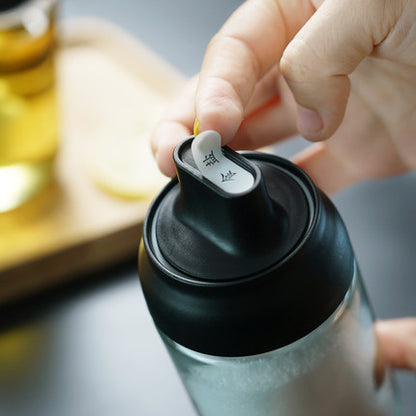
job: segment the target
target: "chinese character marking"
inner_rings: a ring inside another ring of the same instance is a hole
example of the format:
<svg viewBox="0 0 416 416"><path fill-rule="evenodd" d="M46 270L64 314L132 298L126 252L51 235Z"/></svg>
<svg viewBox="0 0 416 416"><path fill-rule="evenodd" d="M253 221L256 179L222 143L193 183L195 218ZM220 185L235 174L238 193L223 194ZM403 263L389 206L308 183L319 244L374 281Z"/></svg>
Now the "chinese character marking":
<svg viewBox="0 0 416 416"><path fill-rule="evenodd" d="M219 163L219 161L215 156L213 152L213 150L211 150L211 152L207 155L205 155L205 157L203 161L204 164L205 162L205 166L211 166L215 164L215 163Z"/></svg>
<svg viewBox="0 0 416 416"><path fill-rule="evenodd" d="M237 174L235 173L230 170L224 174L221 173L222 178L222 182L232 181L234 176Z"/></svg>

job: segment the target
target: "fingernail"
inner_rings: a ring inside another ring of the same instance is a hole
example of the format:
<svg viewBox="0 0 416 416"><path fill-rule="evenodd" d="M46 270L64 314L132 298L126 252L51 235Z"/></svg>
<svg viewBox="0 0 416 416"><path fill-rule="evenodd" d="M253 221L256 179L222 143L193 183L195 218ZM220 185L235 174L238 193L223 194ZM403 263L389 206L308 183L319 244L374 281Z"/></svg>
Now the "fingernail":
<svg viewBox="0 0 416 416"><path fill-rule="evenodd" d="M321 117L318 112L304 107L302 106L298 106L298 127L300 131L306 138L311 139L317 139L320 135L323 128L323 122Z"/></svg>

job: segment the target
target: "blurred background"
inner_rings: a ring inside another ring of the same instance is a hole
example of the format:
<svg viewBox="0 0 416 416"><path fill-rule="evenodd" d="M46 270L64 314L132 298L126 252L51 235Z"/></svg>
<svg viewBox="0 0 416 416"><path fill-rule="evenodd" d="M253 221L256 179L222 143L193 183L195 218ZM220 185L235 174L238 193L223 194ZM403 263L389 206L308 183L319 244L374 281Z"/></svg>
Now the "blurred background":
<svg viewBox="0 0 416 416"><path fill-rule="evenodd" d="M135 261L140 226L149 201L162 182L140 184L140 188L113 174L131 165L137 166L137 160L126 161L129 153L137 154L137 135L145 142L156 117L185 79L198 72L207 43L241 1L163 0L64 0L59 3L59 20L63 25L61 49L58 53L58 71L61 113L57 179L47 186L47 192L36 197L33 204L0 216L0 247L4 258L0 262L0 292L7 295L0 304L0 415L14 416L119 415L196 415L154 328L142 297ZM369 294L379 319L416 315L416 218L416 172L400 177L358 184L332 197L347 225ZM397 374L403 405L403 416L414 416L416 407L416 376L402 371ZM82 18L98 17L118 26L161 57L162 61L111 27L89 20L78 21ZM289 157L306 145L300 137L275 147L277 154ZM150 155L143 150L145 158L140 161L146 172L152 168ZM126 169L128 178L144 174ZM108 154L119 162L109 168ZM137 113L150 122L138 121ZM129 149L117 155L117 148ZM44 241L45 251L38 251Z"/></svg>

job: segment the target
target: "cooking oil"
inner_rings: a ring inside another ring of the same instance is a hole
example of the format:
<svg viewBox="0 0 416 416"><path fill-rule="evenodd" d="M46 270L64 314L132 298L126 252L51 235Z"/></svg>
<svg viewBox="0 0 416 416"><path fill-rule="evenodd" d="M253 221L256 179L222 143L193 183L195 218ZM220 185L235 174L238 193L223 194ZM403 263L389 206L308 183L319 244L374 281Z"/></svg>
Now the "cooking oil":
<svg viewBox="0 0 416 416"><path fill-rule="evenodd" d="M12 8L0 13L0 212L8 211L26 202L48 183L52 177L53 165L58 145L58 125L57 102L55 83L55 0L35 0L19 1L15 0Z"/></svg>

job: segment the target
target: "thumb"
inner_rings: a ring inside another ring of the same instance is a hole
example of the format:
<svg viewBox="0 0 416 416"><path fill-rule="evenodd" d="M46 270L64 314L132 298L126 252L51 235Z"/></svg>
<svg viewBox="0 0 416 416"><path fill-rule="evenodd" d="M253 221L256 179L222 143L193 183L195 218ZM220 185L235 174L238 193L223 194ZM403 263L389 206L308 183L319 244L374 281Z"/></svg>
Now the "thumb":
<svg viewBox="0 0 416 416"><path fill-rule="evenodd" d="M348 77L363 59L373 51L374 47L386 37L390 26L387 20L395 14L386 12L386 8L391 7L388 3L395 3L378 0L326 0L288 45L281 59L281 70L298 104L298 128L301 134L310 140L319 140L328 138L333 134L340 124L343 118L350 90L350 82Z"/></svg>

